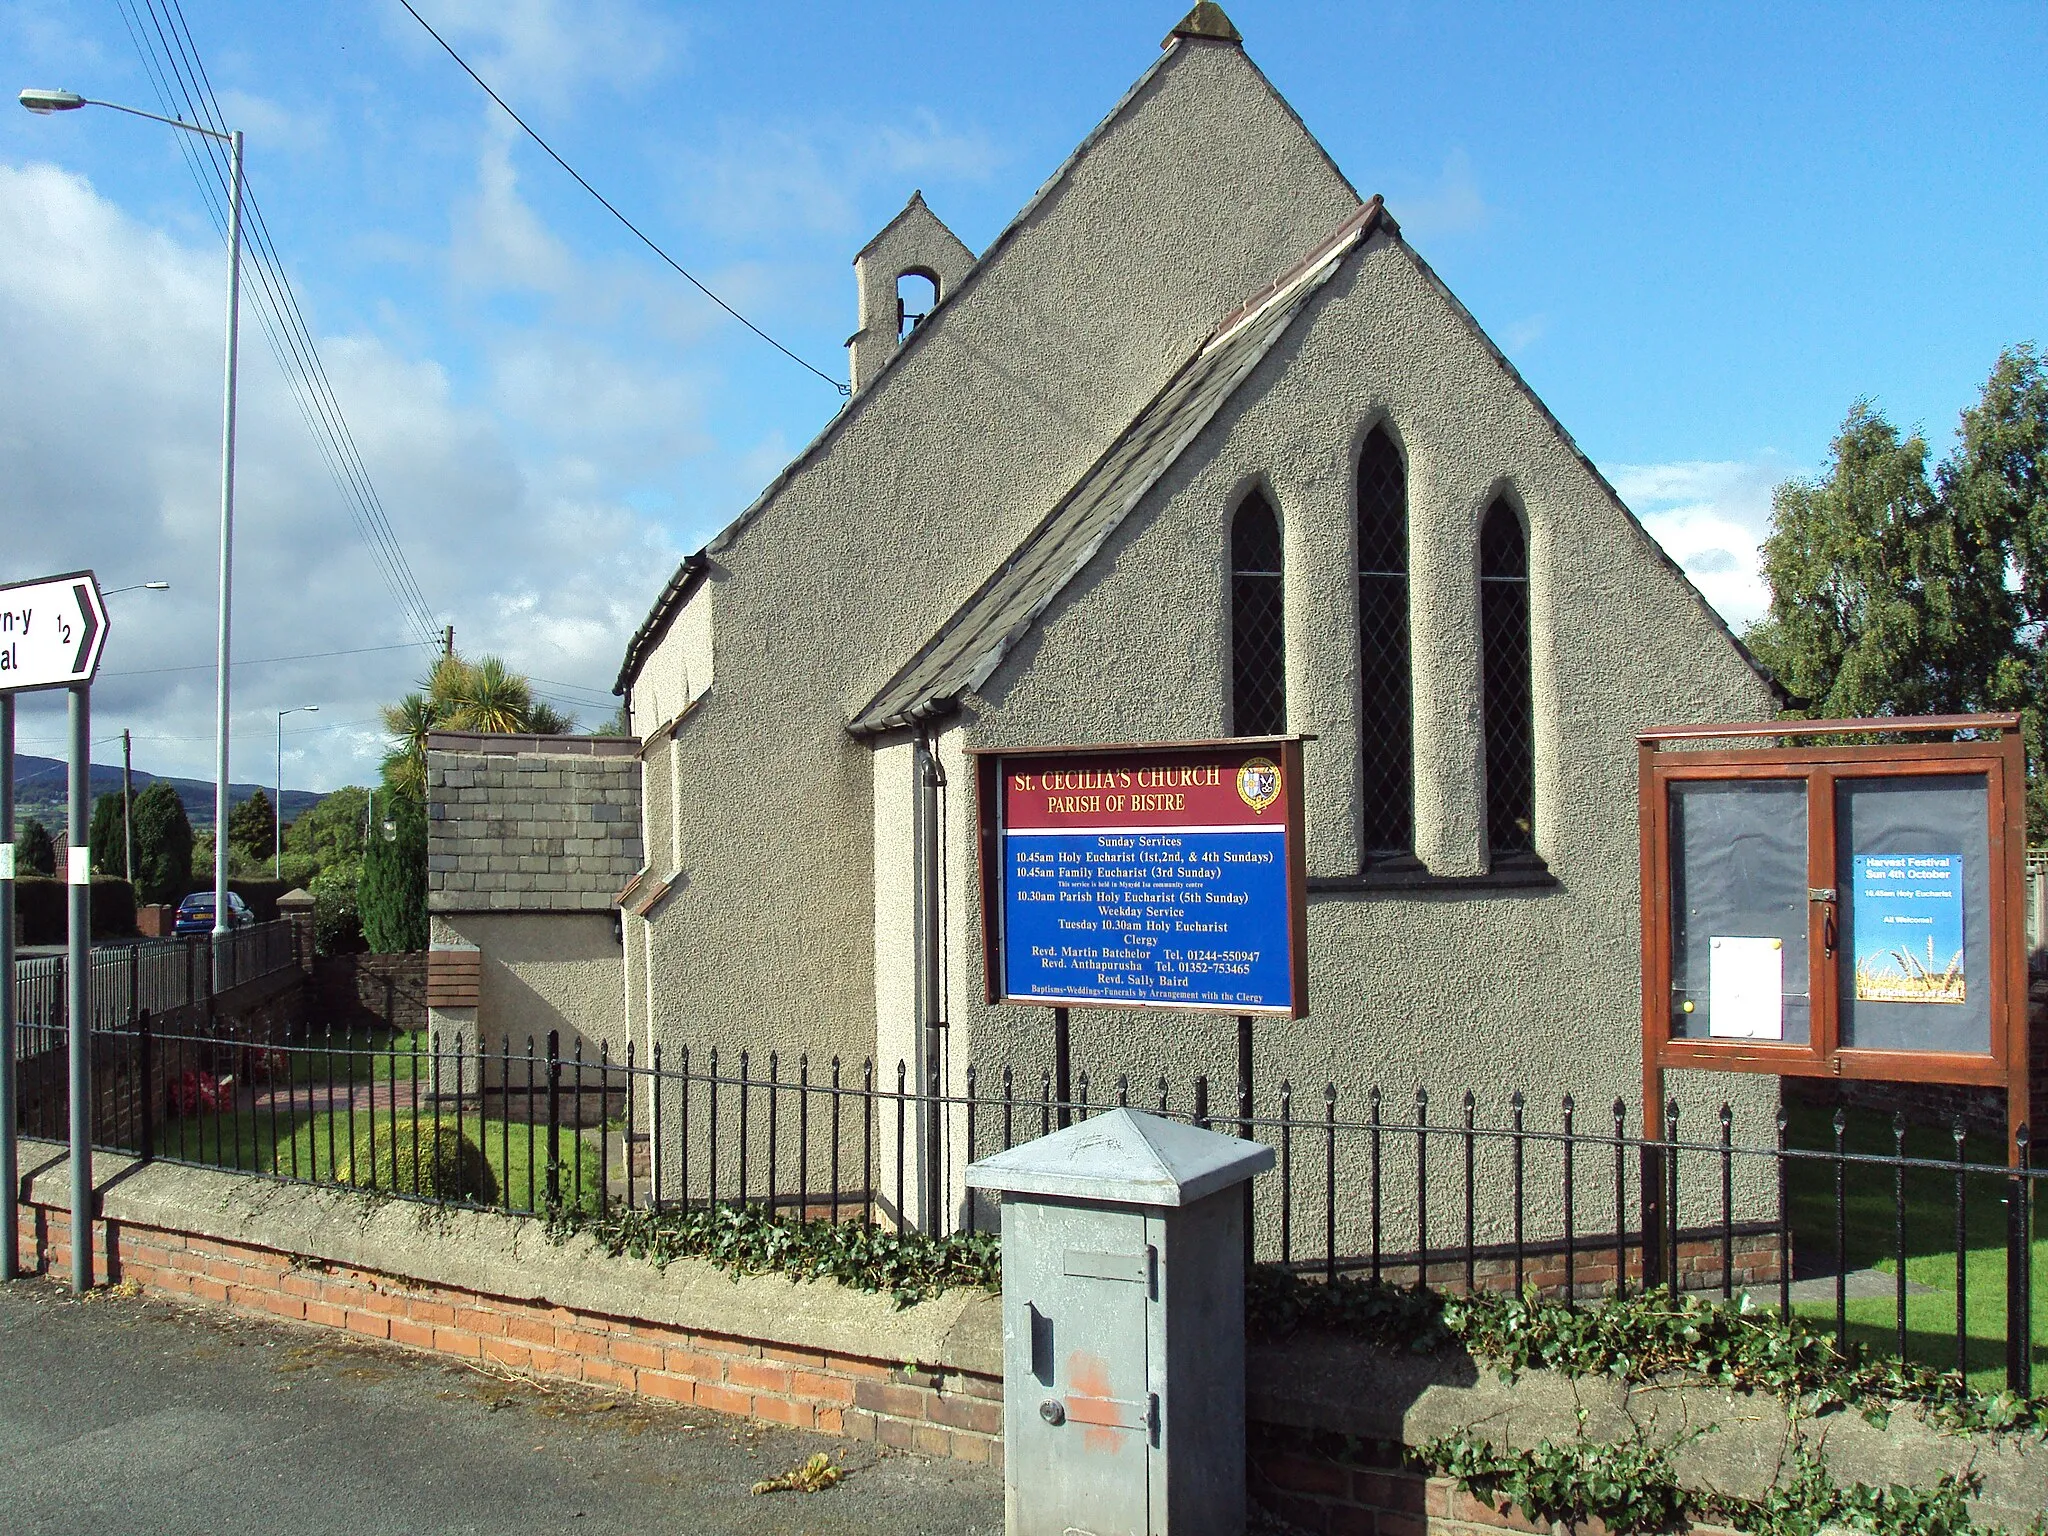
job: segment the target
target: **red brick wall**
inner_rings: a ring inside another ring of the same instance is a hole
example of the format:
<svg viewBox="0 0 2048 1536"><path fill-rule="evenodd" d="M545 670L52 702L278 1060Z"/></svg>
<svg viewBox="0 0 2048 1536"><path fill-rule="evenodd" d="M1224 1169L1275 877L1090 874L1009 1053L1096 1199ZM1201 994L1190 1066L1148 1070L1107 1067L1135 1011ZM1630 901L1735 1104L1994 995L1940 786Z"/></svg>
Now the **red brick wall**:
<svg viewBox="0 0 2048 1536"><path fill-rule="evenodd" d="M1777 1283L1780 1267L1780 1246L1777 1231L1751 1223L1736 1228L1731 1242L1733 1285L1753 1288ZM1690 1291L1711 1291L1720 1289L1723 1253L1720 1235L1684 1230L1678 1243L1677 1288ZM1613 1288L1617 1266L1613 1241L1582 1236L1574 1252L1570 1272L1572 1288L1577 1299L1596 1299ZM1521 1281L1548 1298L1560 1297L1565 1289L1566 1267L1562 1248L1548 1243L1525 1249ZM1511 1291L1516 1288L1516 1268L1512 1257L1489 1253L1472 1264L1475 1290L1494 1292ZM1465 1289L1465 1267L1462 1257L1432 1259L1427 1268L1427 1283L1449 1293ZM1640 1231L1628 1233L1624 1256L1627 1278L1640 1286L1642 1274ZM1417 1279L1412 1257L1385 1263L1383 1277L1396 1284L1410 1285Z"/></svg>
<svg viewBox="0 0 2048 1536"><path fill-rule="evenodd" d="M1002 1409L1000 1379L965 1372L924 1370L839 1352L787 1348L779 1343L701 1332L423 1283L375 1271L323 1264L256 1246L223 1242L127 1223L97 1222L93 1234L97 1276L236 1310L348 1331L429 1352L488 1362L532 1375L568 1380L941 1457L1001 1464ZM22 1206L23 1267L65 1275L71 1263L68 1212L49 1206Z"/></svg>

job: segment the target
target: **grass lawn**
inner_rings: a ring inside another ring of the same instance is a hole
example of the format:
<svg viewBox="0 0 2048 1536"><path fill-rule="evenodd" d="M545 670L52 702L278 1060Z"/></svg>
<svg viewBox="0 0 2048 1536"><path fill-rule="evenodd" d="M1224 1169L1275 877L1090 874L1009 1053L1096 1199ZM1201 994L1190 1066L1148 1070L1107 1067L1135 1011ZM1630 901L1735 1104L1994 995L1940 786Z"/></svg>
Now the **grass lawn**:
<svg viewBox="0 0 2048 1536"><path fill-rule="evenodd" d="M407 1168L416 1136L424 1146L437 1120L431 1105L420 1112L358 1109L355 1114L277 1110L204 1113L171 1119L156 1130L158 1156L297 1179L411 1194L413 1182L393 1154L403 1151ZM546 1205L546 1126L478 1117L467 1109L461 1121L464 1138L480 1146L496 1187L492 1204L516 1210L533 1210ZM596 1210L600 1195L601 1144L594 1129L579 1134L566 1128L561 1133L561 1194L564 1202ZM439 1109L439 1124L452 1131L457 1123L452 1105ZM576 1172L579 1143L581 1151L580 1189Z"/></svg>
<svg viewBox="0 0 2048 1536"><path fill-rule="evenodd" d="M1931 1289L1907 1297L1908 1358L1946 1370L1955 1364L1956 1301L1955 1176L1939 1170L1909 1170L1905 1177L1904 1263L1907 1280ZM2006 1180L1975 1176L1966 1182L1964 1305L1968 1364L1973 1385L1997 1391L2005 1382L2006 1264ZM1897 1273L1900 1246L1892 1169L1850 1166L1846 1175L1847 1267ZM1835 1169L1830 1163L1794 1162L1788 1177L1795 1252L1807 1256L1802 1269L1831 1268L1835 1251ZM2036 1390L2048 1389L2048 1198L2035 1186L2031 1332ZM1896 1351L1896 1301L1889 1295L1848 1300L1849 1337L1887 1355ZM1890 1154L1895 1145L1888 1115L1850 1111L1845 1144L1851 1152ZM1791 1146L1827 1149L1833 1146L1832 1112L1793 1106L1788 1120ZM1953 1159L1953 1137L1933 1127L1910 1127L1904 1144L1907 1157ZM1997 1164L2002 1156L1996 1140L1973 1137L1965 1143L1965 1160ZM1836 1308L1831 1298L1794 1304L1799 1313L1832 1326Z"/></svg>

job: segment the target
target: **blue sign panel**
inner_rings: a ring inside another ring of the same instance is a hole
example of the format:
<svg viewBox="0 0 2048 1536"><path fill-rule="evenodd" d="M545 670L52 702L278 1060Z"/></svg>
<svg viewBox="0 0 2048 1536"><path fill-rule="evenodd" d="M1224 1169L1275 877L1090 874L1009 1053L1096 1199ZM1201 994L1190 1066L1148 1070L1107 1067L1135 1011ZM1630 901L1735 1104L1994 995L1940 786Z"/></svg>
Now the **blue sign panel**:
<svg viewBox="0 0 2048 1536"><path fill-rule="evenodd" d="M1301 866L1298 817L1298 745L1290 742L1001 759L994 831L996 938L992 992L1003 1001L1049 1006L1150 1007L1292 1013L1301 1012Z"/></svg>
<svg viewBox="0 0 2048 1536"><path fill-rule="evenodd" d="M1855 998L1860 1001L1961 1004L1966 1000L1964 949L1963 858L1960 853L1913 853L1909 854L1858 854L1853 857L1853 914Z"/></svg>

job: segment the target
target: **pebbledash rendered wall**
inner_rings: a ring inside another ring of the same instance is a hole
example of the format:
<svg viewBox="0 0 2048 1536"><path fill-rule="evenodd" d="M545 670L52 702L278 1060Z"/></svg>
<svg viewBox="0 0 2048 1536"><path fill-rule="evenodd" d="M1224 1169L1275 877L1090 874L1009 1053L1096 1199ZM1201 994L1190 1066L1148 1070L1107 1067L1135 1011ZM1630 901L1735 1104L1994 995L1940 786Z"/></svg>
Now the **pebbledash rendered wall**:
<svg viewBox="0 0 2048 1536"><path fill-rule="evenodd" d="M651 731L675 713L682 679L669 654L699 643L701 612L710 614L711 684L647 768L650 862L671 873L663 827L676 774L681 882L647 925L630 918L636 1038L650 1013L668 1041L861 1058L876 1049L876 863L872 750L846 734L847 721L1067 490L1216 320L1285 271L1360 202L1289 108L1238 47L1177 38L1073 159L763 497L706 548L706 573L630 688L635 728Z"/></svg>
<svg viewBox="0 0 2048 1536"><path fill-rule="evenodd" d="M559 1031L565 1053L580 1036L590 1044L624 1039L623 997L615 897L643 862L638 741L629 737L558 737L437 732L429 736L427 756L428 875L432 949L428 957L430 994L438 967L453 961L473 983L475 1006L432 1006L429 1024L445 1036L524 1050L529 1036L542 1048L550 1031Z"/></svg>
<svg viewBox="0 0 2048 1536"><path fill-rule="evenodd" d="M939 744L949 780L950 1065L1037 1083L1051 1061L1049 1015L985 1005L971 749L1062 741L1195 740L1228 735L1230 517L1254 487L1276 506L1283 526L1289 728L1316 736L1306 747L1311 1014L1301 1021L1261 1020L1255 1028L1261 1113L1273 1114L1280 1079L1296 1086L1298 1115L1320 1116L1323 1083L1339 1084L1341 1118L1364 1119L1368 1086L1383 1090L1388 1120L1413 1119L1416 1087L1431 1090L1433 1121L1453 1124L1469 1087L1482 1123L1506 1124L1510 1092L1524 1092L1531 1127L1555 1128L1564 1094L1576 1096L1580 1130L1606 1127L1616 1097L1640 1127L1639 844L1634 733L1661 722L1767 719L1778 707L1769 686L1715 616L1409 246L1379 234L1341 272L977 694ZM1355 525L1357 452L1374 425L1393 436L1408 464L1417 852L1432 877L1417 885L1378 883L1360 872ZM1478 525L1498 496L1513 503L1528 529L1536 752L1535 840L1549 883L1493 885L1484 840L1484 748L1478 704ZM1235 1035L1229 1017L1089 1010L1074 1016L1074 1064L1100 1084L1125 1071L1137 1085L1206 1072L1233 1097ZM1686 1134L1715 1139L1718 1103L1733 1102L1737 1143L1772 1146L1778 1086L1770 1077L1674 1074ZM1761 1159L1739 1165L1741 1216L1769 1215L1772 1177ZM1555 1233L1559 1183L1533 1174L1531 1221ZM1437 1158L1439 1212L1456 1211L1456 1159ZM1487 1149L1481 1180L1496 1197L1505 1186L1506 1146ZM1395 1160L1388 1219L1401 1225L1412 1187ZM1580 1190L1579 1221L1609 1221L1607 1191ZM1506 1202L1494 1198L1481 1240L1505 1238Z"/></svg>
<svg viewBox="0 0 2048 1536"><path fill-rule="evenodd" d="M946 833L944 1082L958 1090L972 1062L986 1091L1006 1065L1032 1092L1051 1063L1047 1015L985 1006L970 746L1214 738L1228 733L1228 525L1247 491L1260 487L1280 510L1286 576L1289 729L1315 734L1308 760L1311 1015L1256 1029L1261 1111L1283 1077L1307 1096L1336 1081L1345 1117L1364 1119L1366 1087L1379 1085L1394 1119L1428 1086L1441 1124L1469 1087L1496 1124L1519 1088L1532 1126L1554 1126L1562 1094L1577 1096L1581 1129L1639 1094L1635 731L1655 724L1768 717L1778 700L1727 630L1413 249L1384 230L1358 251L939 737ZM632 1030L677 1043L879 1056L925 1075L914 1003L916 884L910 837L916 773L907 737L856 742L844 726L1078 479L1216 322L1303 257L1359 205L1356 194L1237 44L1181 37L814 445L705 553L703 572L631 689L636 721L668 717L678 691L714 678L646 766L650 862L677 877L651 923L630 919ZM1418 853L1434 879L1410 889L1359 881L1358 652L1353 525L1357 454L1375 424L1392 434L1406 461L1410 510ZM1511 888L1491 881L1483 828L1476 549L1480 516L1504 495L1529 529L1537 765L1535 838L1551 882ZM1117 1072L1138 1086L1207 1072L1229 1098L1235 1050L1227 1017L1088 1011L1074 1018L1075 1060L1103 1098ZM1768 1145L1777 1085L1766 1078L1677 1076L1688 1124L1713 1135L1711 1105L1733 1100L1737 1139ZM1741 1216L1766 1214L1764 1165L1742 1164ZM956 1120L941 1151L952 1200L969 1151ZM1555 1181L1531 1187L1532 1221L1554 1226ZM1609 1219L1599 1190L1584 1189L1581 1224Z"/></svg>

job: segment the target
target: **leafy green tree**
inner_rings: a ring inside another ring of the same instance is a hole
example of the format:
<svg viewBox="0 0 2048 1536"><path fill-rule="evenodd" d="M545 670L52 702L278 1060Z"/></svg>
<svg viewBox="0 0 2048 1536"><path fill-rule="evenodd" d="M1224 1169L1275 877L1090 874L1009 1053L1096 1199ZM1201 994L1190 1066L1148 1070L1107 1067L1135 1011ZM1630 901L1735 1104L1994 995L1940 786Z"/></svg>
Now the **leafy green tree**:
<svg viewBox="0 0 2048 1536"><path fill-rule="evenodd" d="M575 722L534 697L530 681L493 656L473 662L457 656L443 656L415 691L383 711L383 721L393 740L382 766L384 781L395 790L423 799L425 788L425 740L436 729L494 734L565 734Z"/></svg>
<svg viewBox="0 0 2048 1536"><path fill-rule="evenodd" d="M316 951L324 955L360 952L363 946L362 927L357 900L360 863L351 859L323 867L306 888L314 898L314 929Z"/></svg>
<svg viewBox="0 0 2048 1536"><path fill-rule="evenodd" d="M54 876L56 869L56 848L50 832L39 820L28 817L18 825L16 833L17 856L21 874Z"/></svg>
<svg viewBox="0 0 2048 1536"><path fill-rule="evenodd" d="M177 791L165 781L152 783L135 796L131 810L134 829L136 860L135 883L138 899L153 904L175 903L182 898L192 875L194 840L193 830Z"/></svg>
<svg viewBox="0 0 2048 1536"><path fill-rule="evenodd" d="M305 856L322 868L341 862L353 863L360 860L366 835L369 791L361 786L348 786L328 793L286 828L285 845L286 857Z"/></svg>
<svg viewBox="0 0 2048 1536"><path fill-rule="evenodd" d="M96 797L89 825L88 839L91 867L96 876L126 879L126 832L122 796L118 793L107 793Z"/></svg>
<svg viewBox="0 0 2048 1536"><path fill-rule="evenodd" d="M388 837L379 823L365 852L356 893L364 941L371 952L390 953L424 950L428 946L426 820L422 803L408 795L395 794L379 808L382 819L393 824Z"/></svg>
<svg viewBox="0 0 2048 1536"><path fill-rule="evenodd" d="M270 860L276 850L275 831L275 810L266 793L260 787L249 799L231 809L228 822L228 833L231 847L244 854L252 861Z"/></svg>
<svg viewBox="0 0 2048 1536"><path fill-rule="evenodd" d="M1802 704L1793 714L1809 718L2020 710L2031 763L2040 764L2043 741L2044 631L2048 631L2048 363L2024 344L2002 353L1976 404L1962 414L1956 446L1929 476L1927 444L1917 435L1904 435L1866 401L1852 406L1821 477L1779 485L1774 495L1772 530L1763 547L1763 571L1772 594L1769 615L1744 638ZM2036 766L2028 776L2031 835L2048 835L2048 787Z"/></svg>

